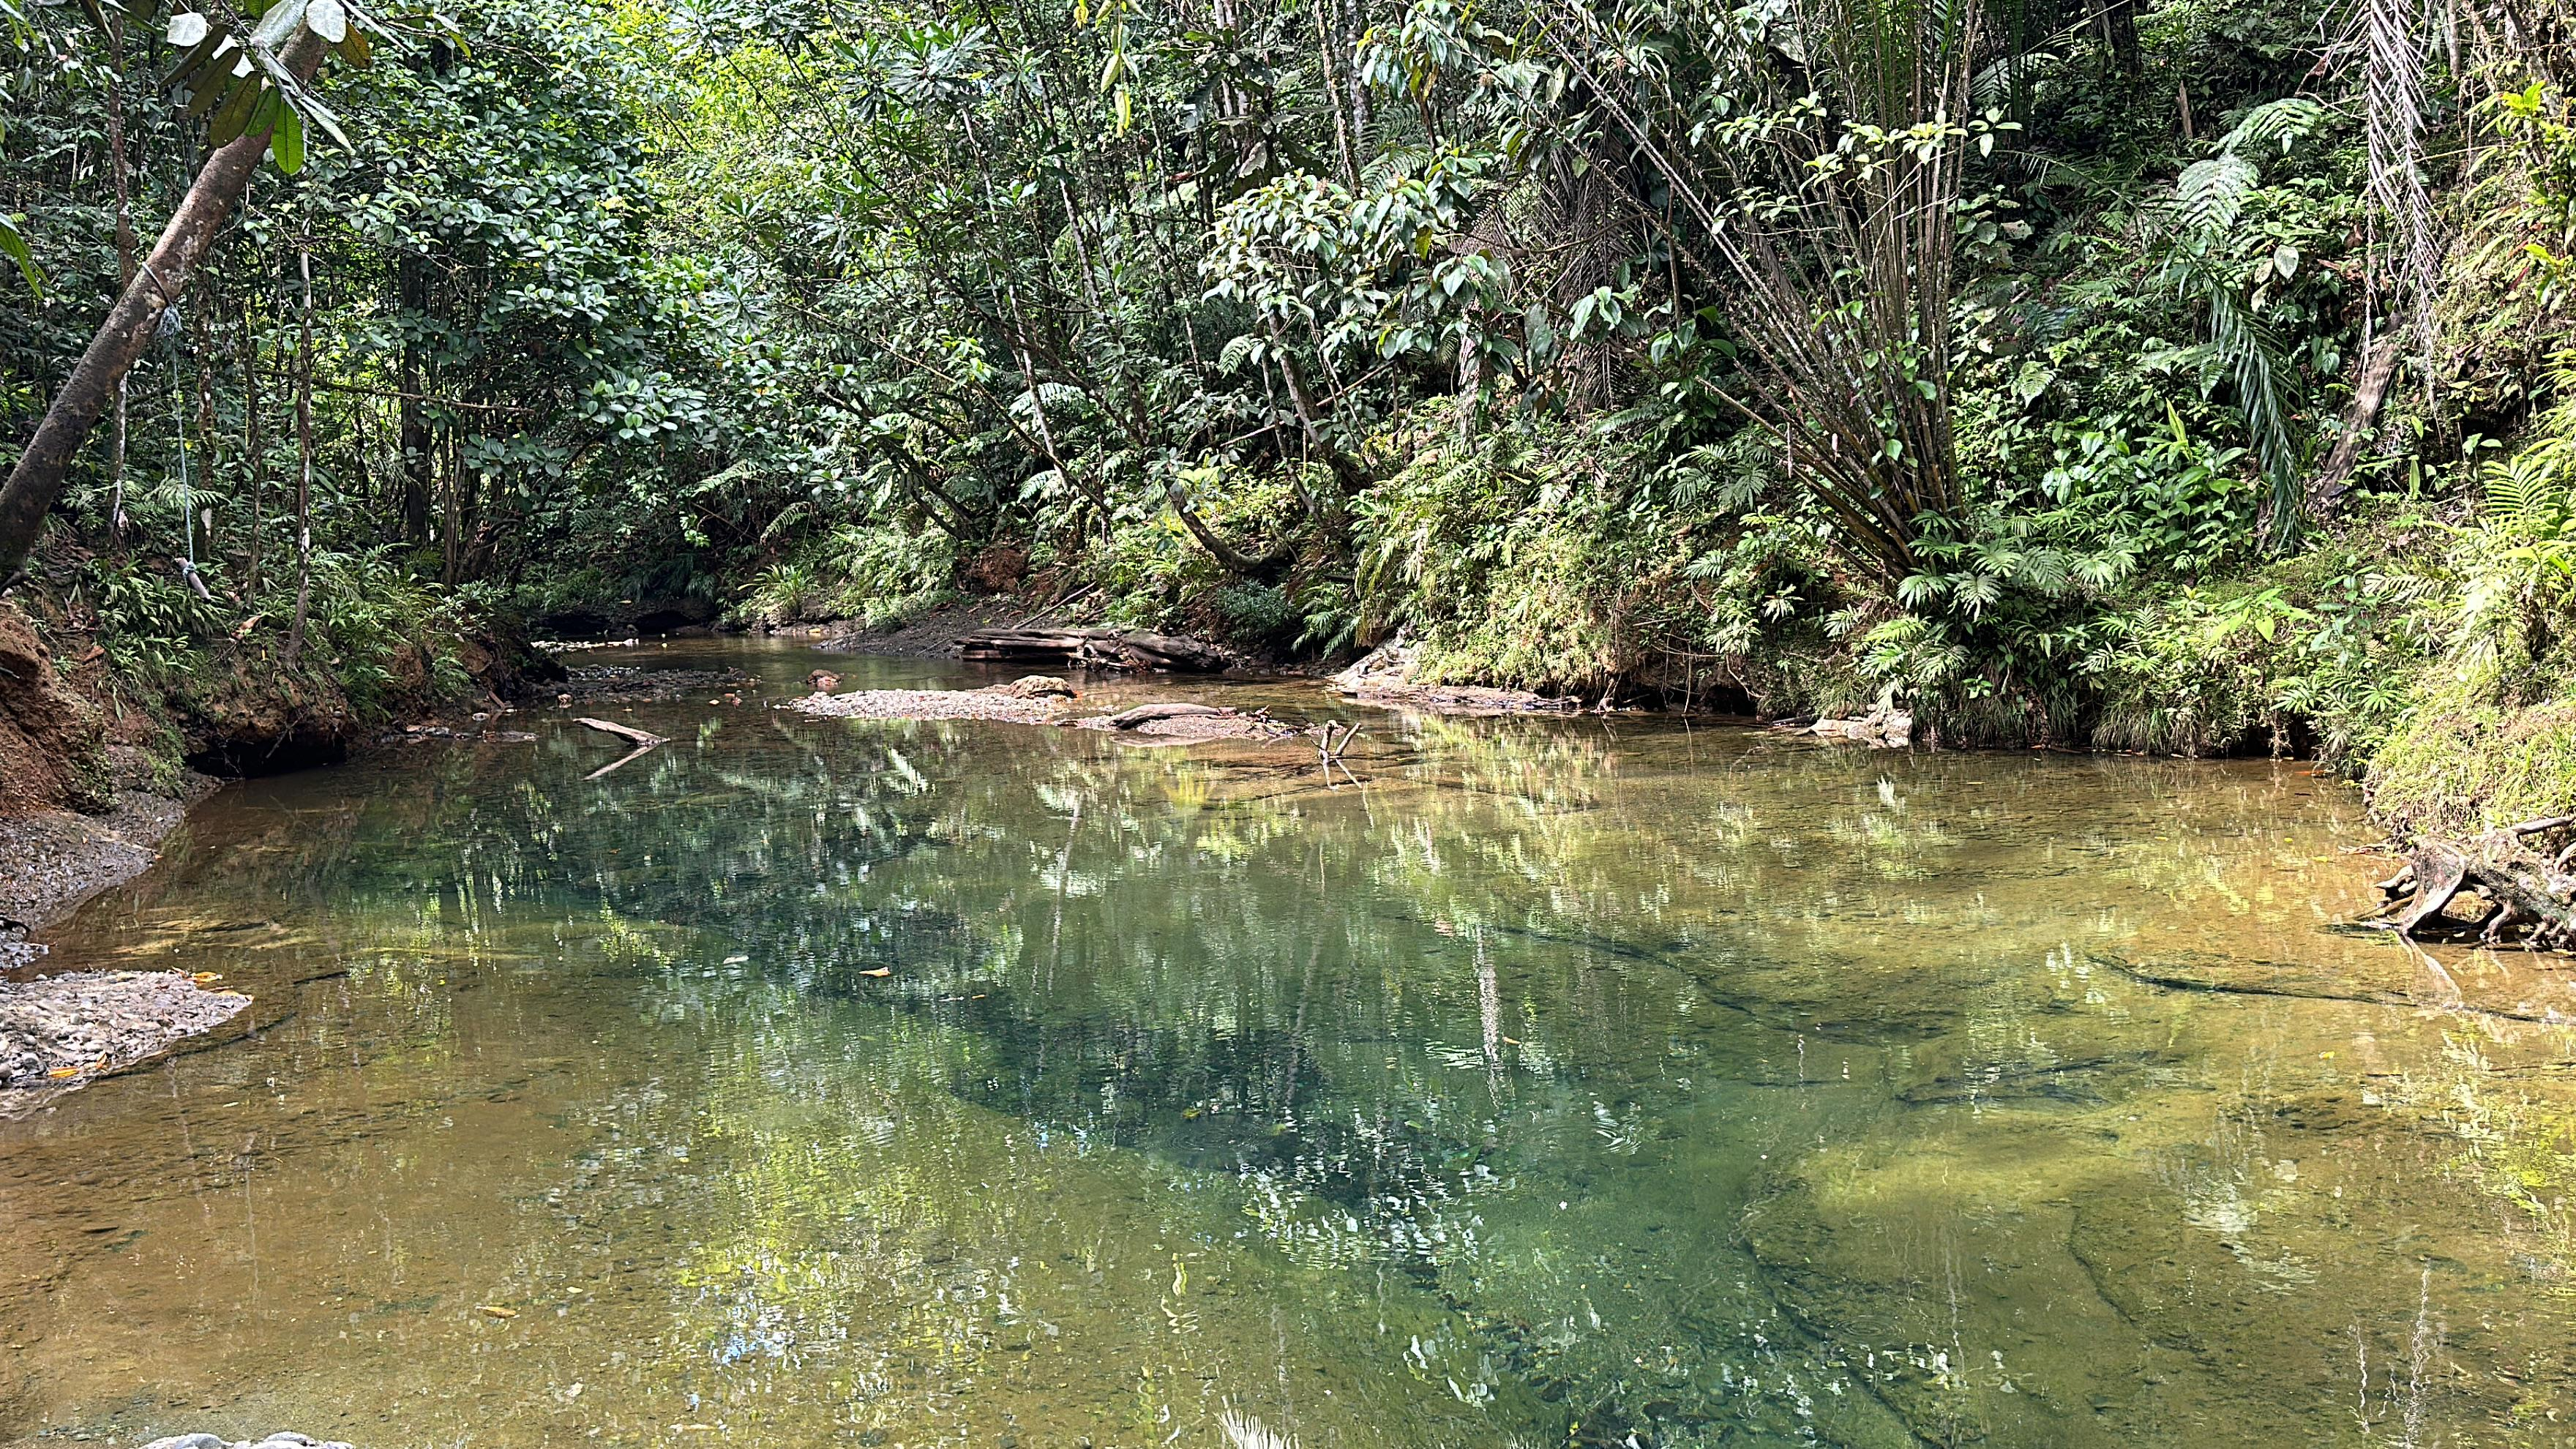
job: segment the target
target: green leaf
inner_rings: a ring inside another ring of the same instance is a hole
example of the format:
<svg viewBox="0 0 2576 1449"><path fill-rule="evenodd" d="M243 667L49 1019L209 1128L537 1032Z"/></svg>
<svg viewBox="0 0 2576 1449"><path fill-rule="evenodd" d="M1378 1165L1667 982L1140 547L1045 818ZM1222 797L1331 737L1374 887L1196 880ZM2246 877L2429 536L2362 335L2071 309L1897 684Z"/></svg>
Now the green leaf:
<svg viewBox="0 0 2576 1449"><path fill-rule="evenodd" d="M226 91L221 105L216 108L208 127L208 143L219 148L249 131L255 115L271 97L262 82L255 77L236 82Z"/></svg>
<svg viewBox="0 0 2576 1449"><path fill-rule="evenodd" d="M292 106L281 106L279 119L271 138L270 149L277 169L288 176L300 173L305 161L305 140L302 120Z"/></svg>
<svg viewBox="0 0 2576 1449"><path fill-rule="evenodd" d="M0 256L5 256L13 262L32 292L40 299L43 295L43 280L41 271L36 265L24 236L16 225L22 218L16 215L0 215Z"/></svg>

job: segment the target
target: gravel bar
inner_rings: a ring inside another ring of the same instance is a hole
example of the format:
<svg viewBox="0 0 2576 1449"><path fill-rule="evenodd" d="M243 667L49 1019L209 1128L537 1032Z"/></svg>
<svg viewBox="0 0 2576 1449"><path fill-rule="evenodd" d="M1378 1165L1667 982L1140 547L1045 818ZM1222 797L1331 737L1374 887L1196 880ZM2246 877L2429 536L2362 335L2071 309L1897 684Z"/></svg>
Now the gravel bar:
<svg viewBox="0 0 2576 1449"><path fill-rule="evenodd" d="M782 704L780 708L815 717L892 720L980 720L1035 725L1055 724L1061 716L1061 705L1054 700L1024 698L999 690L870 690L836 694L819 693Z"/></svg>
<svg viewBox="0 0 2576 1449"><path fill-rule="evenodd" d="M226 1023L251 1004L247 995L207 988L205 983L179 972L75 972L15 981L0 980L0 1116L9 1112L8 1094L71 1085L156 1057L180 1041Z"/></svg>

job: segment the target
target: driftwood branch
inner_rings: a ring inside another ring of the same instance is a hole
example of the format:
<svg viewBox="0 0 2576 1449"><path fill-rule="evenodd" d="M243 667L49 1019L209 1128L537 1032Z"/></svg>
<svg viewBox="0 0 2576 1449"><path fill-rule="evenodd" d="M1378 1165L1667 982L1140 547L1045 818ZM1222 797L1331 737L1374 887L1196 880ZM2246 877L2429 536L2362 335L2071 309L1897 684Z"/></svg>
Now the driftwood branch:
<svg viewBox="0 0 2576 1449"><path fill-rule="evenodd" d="M666 742L664 738L634 727L594 717L578 717L575 722L586 727L628 740L634 747L629 753L591 773L585 779L596 780L621 768Z"/></svg>
<svg viewBox="0 0 2576 1449"><path fill-rule="evenodd" d="M1138 706L1101 718L1100 725L1115 730L1131 730L1159 720L1191 716L1231 716L1238 712L1225 708L1201 704L1178 702L1158 702Z"/></svg>
<svg viewBox="0 0 2576 1449"><path fill-rule="evenodd" d="M620 737L639 747L651 747L665 742L664 738L634 727L593 717L578 717L575 722L586 727Z"/></svg>

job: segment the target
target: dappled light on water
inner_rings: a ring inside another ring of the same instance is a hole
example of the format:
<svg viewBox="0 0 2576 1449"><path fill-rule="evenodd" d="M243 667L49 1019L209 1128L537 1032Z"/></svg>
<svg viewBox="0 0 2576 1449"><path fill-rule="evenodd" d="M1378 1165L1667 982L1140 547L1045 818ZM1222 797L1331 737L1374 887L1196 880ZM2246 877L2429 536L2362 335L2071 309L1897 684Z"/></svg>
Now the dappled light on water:
<svg viewBox="0 0 2576 1449"><path fill-rule="evenodd" d="M60 941L60 962L215 970L257 998L246 1036L92 1088L0 1132L0 1313L8 1442L291 1426L366 1443L1237 1445L2188 1445L2553 1443L2569 1412L2568 1088L2565 979L2528 958L2445 957L2436 983L2401 945L2338 927L2371 893L2350 803L2294 766L1859 751L1653 720L1365 721L1346 774L1319 771L1311 743L1143 749L1086 730L818 719L688 702L633 710L668 745L594 782L612 747L545 716L535 745L447 744L229 791L152 876L88 909ZM858 661L852 684L917 685L931 667ZM808 655L733 650L784 689ZM1252 686L1279 713L1323 711L1319 693Z"/></svg>

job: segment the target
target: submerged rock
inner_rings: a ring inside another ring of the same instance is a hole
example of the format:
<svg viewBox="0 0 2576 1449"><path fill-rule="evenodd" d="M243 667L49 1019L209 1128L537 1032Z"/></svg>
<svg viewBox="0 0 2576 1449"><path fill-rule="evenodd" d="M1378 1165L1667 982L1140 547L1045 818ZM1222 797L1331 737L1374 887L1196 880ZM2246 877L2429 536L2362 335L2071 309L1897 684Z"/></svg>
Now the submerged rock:
<svg viewBox="0 0 2576 1449"><path fill-rule="evenodd" d="M592 703L672 702L689 698L757 688L758 678L742 669L652 669L635 666L605 665L570 669L556 697L559 704L568 699Z"/></svg>
<svg viewBox="0 0 2576 1449"><path fill-rule="evenodd" d="M345 1441L321 1441L293 1431L276 1431L259 1440L229 1441L216 1434L202 1432L169 1437L153 1441L143 1449L354 1449Z"/></svg>
<svg viewBox="0 0 2576 1449"><path fill-rule="evenodd" d="M1158 702L1134 707L1111 715L1068 721L1074 727L1153 737L1161 742L1178 743L1223 740L1281 741L1301 733L1298 727L1268 717L1264 711L1244 712L1229 707L1183 702Z"/></svg>

